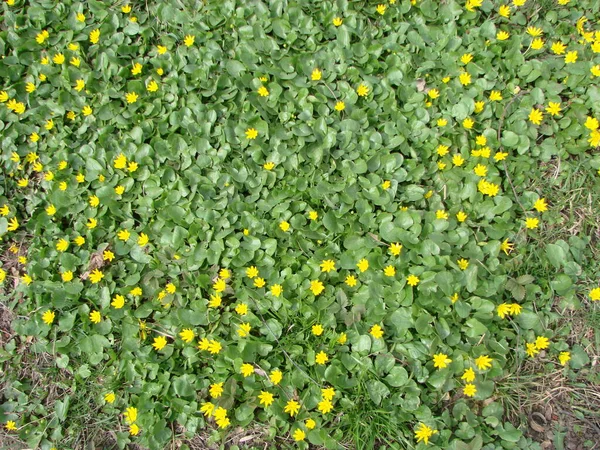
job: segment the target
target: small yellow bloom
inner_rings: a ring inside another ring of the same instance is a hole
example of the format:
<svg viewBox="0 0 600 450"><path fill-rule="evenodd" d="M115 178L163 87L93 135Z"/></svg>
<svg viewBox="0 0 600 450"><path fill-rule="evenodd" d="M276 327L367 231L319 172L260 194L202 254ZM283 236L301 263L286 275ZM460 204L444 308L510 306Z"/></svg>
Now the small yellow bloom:
<svg viewBox="0 0 600 450"><path fill-rule="evenodd" d="M570 51L566 53L564 61L567 64L575 63L577 61L578 57L578 53L575 49L575 51Z"/></svg>
<svg viewBox="0 0 600 450"><path fill-rule="evenodd" d="M116 397L114 393L112 392L110 392L105 394L104 399L107 403L112 404L116 399Z"/></svg>
<svg viewBox="0 0 600 450"><path fill-rule="evenodd" d="M433 356L434 363L434 367L440 369L446 368L452 361L446 354L442 353L438 353Z"/></svg>
<svg viewBox="0 0 600 450"><path fill-rule="evenodd" d="M195 36L193 35L186 35L184 39L184 43L187 47L191 47L193 45L195 40Z"/></svg>
<svg viewBox="0 0 600 450"><path fill-rule="evenodd" d="M89 317L90 321L95 324L97 324L101 322L101 314L99 311L95 310L91 312L90 311Z"/></svg>
<svg viewBox="0 0 600 450"><path fill-rule="evenodd" d="M335 110L339 112L339 111L343 111L345 108L345 103L342 101L337 101L335 105Z"/></svg>
<svg viewBox="0 0 600 450"><path fill-rule="evenodd" d="M368 95L369 91L369 87L361 83L358 87L356 91L358 95L362 97L366 97Z"/></svg>
<svg viewBox="0 0 600 450"><path fill-rule="evenodd" d="M559 355L559 360L560 364L564 366L567 362L571 359L570 352L566 351L565 352L561 352Z"/></svg>
<svg viewBox="0 0 600 450"><path fill-rule="evenodd" d="M417 286L420 281L419 277L412 274L407 277L407 284L410 286Z"/></svg>
<svg viewBox="0 0 600 450"><path fill-rule="evenodd" d="M384 268L384 275L390 277L391 277L395 276L396 272L395 266L389 265Z"/></svg>
<svg viewBox="0 0 600 450"><path fill-rule="evenodd" d="M384 332L382 328L377 324L376 324L372 326L369 332L374 338L379 339L383 336Z"/></svg>
<svg viewBox="0 0 600 450"><path fill-rule="evenodd" d="M42 316L42 320L45 324L50 325L52 324L55 318L55 314L54 312L50 310L46 310Z"/></svg>
<svg viewBox="0 0 600 450"><path fill-rule="evenodd" d="M504 31L499 31L496 36L497 40L502 41L507 40L510 36L510 34L508 32Z"/></svg>
<svg viewBox="0 0 600 450"><path fill-rule="evenodd" d="M280 221L279 227L282 231L287 232L290 228L290 224L286 221L282 221L281 223Z"/></svg>
<svg viewBox="0 0 600 450"><path fill-rule="evenodd" d="M463 394L468 397L472 397L476 394L477 390L475 385L468 383L463 389Z"/></svg>
<svg viewBox="0 0 600 450"><path fill-rule="evenodd" d="M343 19L339 17L334 17L332 21L333 25L337 27L341 26L343 22Z"/></svg>
<svg viewBox="0 0 600 450"><path fill-rule="evenodd" d="M134 92L130 92L125 95L127 103L131 104L137 102L138 98L138 94Z"/></svg>
<svg viewBox="0 0 600 450"><path fill-rule="evenodd" d="M162 350L167 344L167 341L165 337L161 335L162 336L155 337L153 342L152 346L158 351Z"/></svg>
<svg viewBox="0 0 600 450"><path fill-rule="evenodd" d="M316 68L312 71L311 76L311 78L313 81L317 81L321 80L322 76L322 72L317 68Z"/></svg>
<svg viewBox="0 0 600 450"><path fill-rule="evenodd" d="M324 351L320 351L315 357L315 362L319 365L325 365L328 361L329 359L327 355Z"/></svg>
<svg viewBox="0 0 600 450"><path fill-rule="evenodd" d="M267 88L263 86L262 86L258 89L258 93L261 97L265 97L269 95L269 92Z"/></svg>
<svg viewBox="0 0 600 450"><path fill-rule="evenodd" d="M100 34L100 30L98 29L94 29L96 30L91 31L89 35L89 39L92 44L96 44L99 42Z"/></svg>

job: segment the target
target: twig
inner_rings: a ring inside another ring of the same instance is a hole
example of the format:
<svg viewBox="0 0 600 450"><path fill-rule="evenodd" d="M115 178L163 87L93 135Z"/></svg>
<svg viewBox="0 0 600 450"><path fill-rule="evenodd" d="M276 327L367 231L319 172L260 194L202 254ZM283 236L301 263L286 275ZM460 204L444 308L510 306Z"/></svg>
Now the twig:
<svg viewBox="0 0 600 450"><path fill-rule="evenodd" d="M503 151L503 147L501 143L501 134L505 119L507 111L511 104L521 96L529 92L522 90L509 101L505 106L501 115L497 132L497 139L500 144L499 151ZM505 160L503 160L503 165L506 177L512 189L515 200L524 212L525 214L527 211L521 203L518 197L516 190L509 173Z"/></svg>
<svg viewBox="0 0 600 450"><path fill-rule="evenodd" d="M250 297L255 306L256 312L265 326L273 336L279 346L281 350L290 362L301 372L316 385L319 386L321 384L316 381L302 368L296 363L286 351L281 344L279 340L275 334L270 328L260 311L257 303L254 298Z"/></svg>

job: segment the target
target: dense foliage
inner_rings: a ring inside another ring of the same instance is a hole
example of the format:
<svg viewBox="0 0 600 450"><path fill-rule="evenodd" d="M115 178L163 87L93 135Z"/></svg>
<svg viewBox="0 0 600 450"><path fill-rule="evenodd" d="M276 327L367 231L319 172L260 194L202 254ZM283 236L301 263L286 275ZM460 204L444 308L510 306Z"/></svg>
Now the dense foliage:
<svg viewBox="0 0 600 450"><path fill-rule="evenodd" d="M600 299L596 273L587 271L589 235L545 245L543 232L559 223L560 214L530 183L547 162L579 163L594 178L599 168L600 54L597 1L390 0L387 4L341 0L101 2L11 0L2 4L0 122L2 137L0 186L1 282L6 304L14 311L13 334L0 351L3 366L0 423L33 448L72 448L83 408L116 436L120 448L132 441L154 450L208 427L215 443L233 430L263 423L277 446L337 448L342 441L371 449L376 439L395 448L528 448L532 444L505 417L496 383L509 378L526 359L537 358L570 374L590 363L583 347L568 342L549 325L560 310ZM28 354L43 355L42 372L56 375L60 395L19 369ZM529 273L523 263L538 249L545 277Z"/></svg>

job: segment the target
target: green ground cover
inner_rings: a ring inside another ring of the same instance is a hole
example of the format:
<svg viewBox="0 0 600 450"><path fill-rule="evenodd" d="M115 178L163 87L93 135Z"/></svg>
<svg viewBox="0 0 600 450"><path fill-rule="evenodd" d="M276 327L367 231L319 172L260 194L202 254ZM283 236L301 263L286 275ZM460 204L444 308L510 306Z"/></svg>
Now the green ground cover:
<svg viewBox="0 0 600 450"><path fill-rule="evenodd" d="M0 293L0 447L56 449L105 448L273 448L518 449L565 448L574 443L591 449L600 438L599 412L600 296L599 266L600 144L600 4L594 0L464 0L391 0L386 3L339 0L71 2L9 0L2 3L0 59Z"/></svg>

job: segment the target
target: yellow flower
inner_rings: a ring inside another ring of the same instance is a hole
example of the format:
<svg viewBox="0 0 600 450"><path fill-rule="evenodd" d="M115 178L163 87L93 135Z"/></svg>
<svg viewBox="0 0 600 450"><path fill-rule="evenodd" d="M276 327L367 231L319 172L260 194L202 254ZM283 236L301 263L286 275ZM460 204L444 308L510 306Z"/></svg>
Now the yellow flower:
<svg viewBox="0 0 600 450"><path fill-rule="evenodd" d="M590 71L594 77L600 77L600 65L596 65L591 67Z"/></svg>
<svg viewBox="0 0 600 450"><path fill-rule="evenodd" d="M74 243L79 246L82 246L85 242L85 238L81 236L79 236L74 239Z"/></svg>
<svg viewBox="0 0 600 450"><path fill-rule="evenodd" d="M442 353L438 353L433 356L434 366L435 368L442 369L447 367L452 361L446 354Z"/></svg>
<svg viewBox="0 0 600 450"><path fill-rule="evenodd" d="M356 286L357 282L357 278L351 275L348 275L345 280L345 285L346 283L349 287L353 287Z"/></svg>
<svg viewBox="0 0 600 450"><path fill-rule="evenodd" d="M545 199L543 198L539 198L541 199L536 200L533 207L539 212L543 212L547 211L547 204Z"/></svg>
<svg viewBox="0 0 600 450"><path fill-rule="evenodd" d="M112 303L111 301L111 306L112 306L116 309L120 309L124 306L125 302L125 299L123 295L117 294L113 299Z"/></svg>
<svg viewBox="0 0 600 450"><path fill-rule="evenodd" d="M219 382L221 383L215 383L211 385L210 386L209 392L212 398L217 398L221 397L221 396L224 391L223 386L224 382ZM215 416L217 416L217 413L215 413Z"/></svg>
<svg viewBox="0 0 600 450"><path fill-rule="evenodd" d="M320 336L324 332L324 328L319 324L317 324L312 326L312 334L316 336Z"/></svg>
<svg viewBox="0 0 600 450"><path fill-rule="evenodd" d="M388 190L391 186L391 181L387 180L382 183L382 189L384 190Z"/></svg>
<svg viewBox="0 0 600 450"><path fill-rule="evenodd" d="M117 233L118 239L124 241L124 242L128 241L128 240L130 236L130 232L129 231L125 229L126 230L121 230Z"/></svg>
<svg viewBox="0 0 600 450"><path fill-rule="evenodd" d="M272 393L264 391L260 391L262 392L258 395L259 403L260 405L264 405L266 407L270 406L274 401L274 397Z"/></svg>
<svg viewBox="0 0 600 450"><path fill-rule="evenodd" d="M189 328L184 328L179 334L179 335L184 342L189 343L193 341L195 337L195 334L193 330Z"/></svg>
<svg viewBox="0 0 600 450"><path fill-rule="evenodd" d="M286 404L285 409L284 407L284 412L289 413L291 417L294 417L298 413L300 409L300 405L297 401L293 400L289 400Z"/></svg>
<svg viewBox="0 0 600 450"><path fill-rule="evenodd" d="M368 95L369 91L369 87L361 83L358 87L356 91L358 95L362 97L366 97Z"/></svg>
<svg viewBox="0 0 600 450"><path fill-rule="evenodd" d="M547 349L549 346L549 339L545 337L541 336L538 336L535 341L535 345L538 350Z"/></svg>
<svg viewBox="0 0 600 450"><path fill-rule="evenodd" d="M534 229L538 227L539 225L539 219L535 218L527 218L525 224L527 229Z"/></svg>
<svg viewBox="0 0 600 450"><path fill-rule="evenodd" d="M458 265L461 270L465 270L467 269L469 265L469 261L465 259L459 259L457 262Z"/></svg>
<svg viewBox="0 0 600 450"><path fill-rule="evenodd" d="M36 89L35 83L29 82L27 83L25 88L26 92L31 93L35 91Z"/></svg>
<svg viewBox="0 0 600 450"><path fill-rule="evenodd" d="M323 260L320 265L321 271L327 273L333 270L337 270L335 268L335 262L332 260Z"/></svg>
<svg viewBox="0 0 600 450"><path fill-rule="evenodd" d="M377 324L376 324L372 326L369 332L374 338L379 339L383 336L384 332L382 328Z"/></svg>
<svg viewBox="0 0 600 450"><path fill-rule="evenodd" d="M222 302L222 299L220 295L216 294L212 295L211 295L209 299L208 307L212 308L216 308L220 306Z"/></svg>
<svg viewBox="0 0 600 450"><path fill-rule="evenodd" d="M462 211L461 211L456 214L457 221L461 223L465 221L467 217L467 214Z"/></svg>
<svg viewBox="0 0 600 450"><path fill-rule="evenodd" d="M48 215L49 216L53 216L56 212L56 207L53 205L49 205L45 210Z"/></svg>
<svg viewBox="0 0 600 450"><path fill-rule="evenodd" d="M148 83L147 87L147 91L150 92L156 92L159 88L158 84L156 81L152 80Z"/></svg>
<svg viewBox="0 0 600 450"><path fill-rule="evenodd" d="M286 221L282 221L281 223L280 221L279 227L282 231L287 232L289 230L290 226L290 224Z"/></svg>
<svg viewBox="0 0 600 450"><path fill-rule="evenodd" d="M50 325L52 324L55 318L55 314L54 312L50 310L46 310L42 316L42 320L45 324Z"/></svg>
<svg viewBox="0 0 600 450"><path fill-rule="evenodd" d="M142 291L141 288L137 287L136 287L131 290L130 290L129 294L133 296L140 296L142 295Z"/></svg>
<svg viewBox="0 0 600 450"><path fill-rule="evenodd" d="M492 359L487 355L482 355L475 359L475 363L478 369L481 370L486 370L492 367Z"/></svg>
<svg viewBox="0 0 600 450"><path fill-rule="evenodd" d="M389 252L394 256L398 256L401 252L403 247L402 244L398 243L392 243L389 248Z"/></svg>
<svg viewBox="0 0 600 450"><path fill-rule="evenodd" d="M584 124L585 127L590 130L593 131L598 129L600 124L598 120L598 119L588 116L586 117L586 121Z"/></svg>
<svg viewBox="0 0 600 450"><path fill-rule="evenodd" d="M161 76L165 73L164 72L163 68L160 68L156 69L157 74L160 76Z"/></svg>
<svg viewBox="0 0 600 450"><path fill-rule="evenodd" d="M507 5L503 5L499 7L498 13L499 15L505 18L508 18L510 15L510 6Z"/></svg>
<svg viewBox="0 0 600 450"><path fill-rule="evenodd" d="M510 36L510 34L508 32L504 31L499 31L496 36L497 40L502 41L507 40Z"/></svg>
<svg viewBox="0 0 600 450"><path fill-rule="evenodd" d="M366 271L369 267L369 261L363 258L357 263L357 267L358 269L361 273Z"/></svg>
<svg viewBox="0 0 600 450"><path fill-rule="evenodd" d="M459 77L459 81L460 81L462 85L466 86L470 84L471 82L471 75L467 72L463 72Z"/></svg>
<svg viewBox="0 0 600 450"><path fill-rule="evenodd" d="M90 311L89 317L91 322L95 324L97 324L101 322L101 314L99 311L95 310L91 312Z"/></svg>
<svg viewBox="0 0 600 450"><path fill-rule="evenodd" d="M58 53L54 55L52 61L56 64L63 64L65 60L65 58L64 54L60 53Z"/></svg>
<svg viewBox="0 0 600 450"><path fill-rule="evenodd" d="M149 240L149 237L143 232L139 234L138 240L137 242L140 247L142 247L148 244Z"/></svg>
<svg viewBox="0 0 600 450"><path fill-rule="evenodd" d="M260 277L256 277L254 280L254 286L260 288L264 287L266 283L264 279Z"/></svg>
<svg viewBox="0 0 600 450"><path fill-rule="evenodd" d="M566 351L565 352L561 352L559 355L559 360L560 364L564 366L567 362L571 359L570 352Z"/></svg>
<svg viewBox="0 0 600 450"><path fill-rule="evenodd" d="M93 208L98 207L100 202L98 197L95 195L93 195L89 197L89 202L90 206L95 207Z"/></svg>
<svg viewBox="0 0 600 450"><path fill-rule="evenodd" d="M79 12L76 15L76 20L80 22L85 22L85 15L83 13Z"/></svg>
<svg viewBox="0 0 600 450"><path fill-rule="evenodd" d="M537 38L533 40L531 44L531 48L535 50L539 50L543 48L544 44L544 40L540 38Z"/></svg>
<svg viewBox="0 0 600 450"><path fill-rule="evenodd" d="M140 433L139 432L140 430L138 425L136 424L131 424L129 428L129 433L134 436L135 436Z"/></svg>
<svg viewBox="0 0 600 450"><path fill-rule="evenodd" d="M303 441L305 439L306 435L304 431L299 428L297 428L293 433L292 438L297 442Z"/></svg>
<svg viewBox="0 0 600 450"><path fill-rule="evenodd" d="M263 165L263 167L264 169L269 171L273 169L275 167L275 163L271 162L268 162ZM244 234L247 235L247 233Z"/></svg>
<svg viewBox="0 0 600 450"><path fill-rule="evenodd" d="M477 390L475 385L470 383L466 385L465 386L463 390L463 394L468 397L472 397L476 394Z"/></svg>
<svg viewBox="0 0 600 450"><path fill-rule="evenodd" d="M14 431L17 430L16 423L13 421L10 420L6 422L5 426L6 430L10 431Z"/></svg>
<svg viewBox="0 0 600 450"><path fill-rule="evenodd" d="M334 17L332 21L333 25L337 27L341 26L343 22L342 18L338 17Z"/></svg>
<svg viewBox="0 0 600 450"><path fill-rule="evenodd" d="M429 442L429 440L433 435L437 433L437 431L429 427L423 423L420 423L415 429L415 437L418 443L422 441L427 445Z"/></svg>
<svg viewBox="0 0 600 450"><path fill-rule="evenodd" d="M535 343L526 343L526 352L528 356L533 357L538 353L539 353L539 351L536 346Z"/></svg>
<svg viewBox="0 0 600 450"><path fill-rule="evenodd" d="M462 124L465 129L472 129L473 125L474 127L474 122L471 118L467 118L463 120Z"/></svg>
<svg viewBox="0 0 600 450"><path fill-rule="evenodd" d="M442 210L437 210L436 213L436 219L438 219L447 220L449 217L448 213L446 211Z"/></svg>
<svg viewBox="0 0 600 450"><path fill-rule="evenodd" d="M387 6L383 4L379 4L378 6L377 4L376 10L380 15L384 15L387 8Z"/></svg>
<svg viewBox="0 0 600 450"><path fill-rule="evenodd" d="M416 276L412 274L407 277L407 284L410 286L417 286L420 281L419 277Z"/></svg>
<svg viewBox="0 0 600 450"><path fill-rule="evenodd" d="M343 111L345 108L345 103L342 101L337 101L335 105L335 110L338 111Z"/></svg>
<svg viewBox="0 0 600 450"><path fill-rule="evenodd" d="M311 76L311 78L313 81L317 81L321 80L322 76L322 72L317 68L316 68L312 71Z"/></svg>
<svg viewBox="0 0 600 450"><path fill-rule="evenodd" d="M155 337L152 345L157 351L163 350L162 349L166 346L167 342L167 341L165 337L161 335L162 336Z"/></svg>
<svg viewBox="0 0 600 450"><path fill-rule="evenodd" d="M343 345L345 344L347 340L347 336L346 333L341 333L337 340L337 343L341 345Z"/></svg>
<svg viewBox="0 0 600 450"><path fill-rule="evenodd" d="M85 83L83 79L80 79L76 80L76 85L74 88L75 90L79 92L83 90L85 87Z"/></svg>
<svg viewBox="0 0 600 450"><path fill-rule="evenodd" d="M437 124L439 127L443 127L447 125L448 121L446 119L442 118L441 118L437 120Z"/></svg>
<svg viewBox="0 0 600 450"><path fill-rule="evenodd" d="M384 275L390 277L391 277L395 276L396 272L395 266L389 265L384 268Z"/></svg>
<svg viewBox="0 0 600 450"><path fill-rule="evenodd" d="M97 269L95 269L89 274L89 278L92 283L95 284L99 282L103 279L104 275L102 272Z"/></svg>
<svg viewBox="0 0 600 450"><path fill-rule="evenodd" d="M310 284L310 289L314 296L321 294L320 293L325 289L323 283L319 280L312 280Z"/></svg>
<svg viewBox="0 0 600 450"><path fill-rule="evenodd" d="M96 30L91 31L89 35L89 39L92 44L96 44L99 42L100 34L100 30L98 29L94 29Z"/></svg>
<svg viewBox="0 0 600 450"><path fill-rule="evenodd" d="M209 343L208 348L209 353L214 354L212 355L217 354L221 351L222 347L220 343L219 342L215 340L211 340Z"/></svg>
<svg viewBox="0 0 600 450"><path fill-rule="evenodd" d="M561 111L561 109L560 102L556 103L557 102L549 102L548 106L545 108L548 113L553 116L554 116L558 115Z"/></svg>
<svg viewBox="0 0 600 450"><path fill-rule="evenodd" d="M533 108L532 109L528 117L530 122L531 122L536 125L540 125L543 119L543 114L539 109Z"/></svg>
<svg viewBox="0 0 600 450"><path fill-rule="evenodd" d="M461 62L466 65L467 64L473 60L473 55L470 53L466 53L461 56Z"/></svg>
<svg viewBox="0 0 600 450"><path fill-rule="evenodd" d="M240 337L246 337L250 334L251 328L250 324L248 323L244 323L240 324L238 329L237 332Z"/></svg>
<svg viewBox="0 0 600 450"><path fill-rule="evenodd" d="M133 407L128 407L123 414L125 419L126 424L131 424L135 422L137 419L137 408Z"/></svg>
<svg viewBox="0 0 600 450"><path fill-rule="evenodd" d="M143 68L142 64L135 62L137 63L134 63L131 70L131 74L133 75L137 75L141 73Z"/></svg>
<svg viewBox="0 0 600 450"><path fill-rule="evenodd" d="M566 45L559 41L552 43L551 49L554 54L559 55L564 54L566 50Z"/></svg>
<svg viewBox="0 0 600 450"><path fill-rule="evenodd" d="M326 353L322 351L320 351L315 357L315 362L320 365L325 365L328 361L329 359Z"/></svg>
<svg viewBox="0 0 600 450"><path fill-rule="evenodd" d="M167 52L167 48L166 46L158 45L157 47L157 51L159 55L162 55L166 53Z"/></svg>
<svg viewBox="0 0 600 450"><path fill-rule="evenodd" d="M193 45L195 40L195 36L193 35L186 35L184 39L184 43L187 47L191 47Z"/></svg>
<svg viewBox="0 0 600 450"><path fill-rule="evenodd" d="M73 272L71 271L66 271L61 274L61 278L63 282L68 282L72 280L73 278Z"/></svg>
<svg viewBox="0 0 600 450"><path fill-rule="evenodd" d="M69 242L63 238L61 238L56 245L56 249L61 252L63 252L67 250L69 246Z"/></svg>
<svg viewBox="0 0 600 450"><path fill-rule="evenodd" d="M467 382L468 383L472 383L470 382L474 381L476 376L474 371L473 368L470 368L466 369L461 377L461 379Z"/></svg>
<svg viewBox="0 0 600 450"><path fill-rule="evenodd" d="M116 399L116 397L114 393L113 392L109 392L104 395L104 399L107 403L112 404Z"/></svg>
<svg viewBox="0 0 600 450"><path fill-rule="evenodd" d="M283 376L282 372L278 369L276 369L272 371L269 376L270 380L274 385L278 385L281 381L283 377Z"/></svg>
<svg viewBox="0 0 600 450"><path fill-rule="evenodd" d="M246 138L252 140L256 139L256 138L258 135L258 131L254 128L248 128L245 132Z"/></svg>
<svg viewBox="0 0 600 450"><path fill-rule="evenodd" d="M132 9L130 5L128 4L121 6L121 8L122 12L126 14L130 13Z"/></svg>
<svg viewBox="0 0 600 450"><path fill-rule="evenodd" d="M93 112L92 108L90 106L86 105L82 110L82 114L87 117L88 116L92 114Z"/></svg>
<svg viewBox="0 0 600 450"><path fill-rule="evenodd" d="M514 244L508 241L510 240L506 239L501 243L500 248L500 250L504 252L507 255L513 250L514 246Z"/></svg>
<svg viewBox="0 0 600 450"><path fill-rule="evenodd" d="M574 63L577 61L578 57L578 52L576 51L569 51L565 56L565 63L568 64Z"/></svg>
<svg viewBox="0 0 600 450"><path fill-rule="evenodd" d="M235 307L236 314L237 312L239 315L243 315L247 314L248 310L247 304L241 303Z"/></svg>
<svg viewBox="0 0 600 450"><path fill-rule="evenodd" d="M480 164L479 164L474 168L473 172L478 176L481 177L485 177L487 174L487 166Z"/></svg>
<svg viewBox="0 0 600 450"><path fill-rule="evenodd" d="M253 373L254 375L254 367L252 364L244 363L241 367L241 372L244 377L247 377L252 375Z"/></svg>
<svg viewBox="0 0 600 450"><path fill-rule="evenodd" d="M39 44L43 44L46 39L48 39L49 35L49 32L46 30L44 30L42 31L36 35L36 42Z"/></svg>
<svg viewBox="0 0 600 450"><path fill-rule="evenodd" d="M138 94L133 92L130 92L125 95L127 103L131 104L135 103L138 99Z"/></svg>
<svg viewBox="0 0 600 450"><path fill-rule="evenodd" d="M263 86L262 86L258 89L258 93L261 97L265 97L269 95L269 92L267 88Z"/></svg>
<svg viewBox="0 0 600 450"><path fill-rule="evenodd" d="M318 403L318 409L322 414L326 414L330 412L333 408L333 405L330 400L325 399Z"/></svg>
<svg viewBox="0 0 600 450"><path fill-rule="evenodd" d="M20 187L27 187L29 183L28 184L28 179L24 178L20 178L22 179L18 179L17 184Z"/></svg>
<svg viewBox="0 0 600 450"><path fill-rule="evenodd" d="M282 286L278 284L276 284L272 286L271 285L270 292L273 296L278 297L282 294L283 290Z"/></svg>

